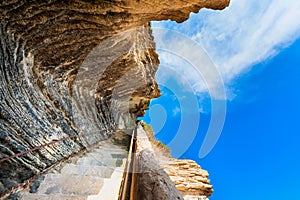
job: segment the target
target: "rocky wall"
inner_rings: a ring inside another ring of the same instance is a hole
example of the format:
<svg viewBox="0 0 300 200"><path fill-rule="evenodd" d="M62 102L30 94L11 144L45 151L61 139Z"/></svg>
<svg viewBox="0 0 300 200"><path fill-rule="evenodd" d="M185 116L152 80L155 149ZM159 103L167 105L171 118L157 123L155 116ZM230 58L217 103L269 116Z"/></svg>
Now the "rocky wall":
<svg viewBox="0 0 300 200"><path fill-rule="evenodd" d="M178 0L174 1L166 0L155 1L135 0L62 1L48 0L43 1L13 0L0 2L0 157L0 195L5 193L61 160L98 142L106 139L117 129L132 129L136 116L142 115L151 98L159 96L159 91L155 82L154 77L159 62L148 24L150 20L165 20L170 19L182 22L188 18L190 12L195 12L204 7L216 9L222 9L228 5L229 0L193 0L188 2ZM23 155L21 152L27 151L34 150Z"/></svg>

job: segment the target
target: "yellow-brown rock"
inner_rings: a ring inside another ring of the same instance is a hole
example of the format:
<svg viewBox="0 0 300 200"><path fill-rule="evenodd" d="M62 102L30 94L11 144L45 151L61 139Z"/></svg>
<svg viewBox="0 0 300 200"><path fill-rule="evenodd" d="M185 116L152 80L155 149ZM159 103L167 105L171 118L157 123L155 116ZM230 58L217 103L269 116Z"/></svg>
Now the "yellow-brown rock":
<svg viewBox="0 0 300 200"><path fill-rule="evenodd" d="M209 175L207 171L202 169L195 161L186 159L182 160L175 159L169 158L169 161L161 163L161 167L165 170L172 180L177 188L181 193L185 199L197 198L201 198L208 197L212 195L213 189L212 185L210 185L210 181L208 178Z"/></svg>
<svg viewBox="0 0 300 200"><path fill-rule="evenodd" d="M165 171L173 182L185 200L208 200L208 197L212 195L213 190L213 186L210 184L210 180L208 178L209 175L207 171L201 168L195 161L186 159L175 159L171 157L170 152L167 148L158 141L153 138L153 132L152 128L148 125L144 123L144 128L151 142L152 146L155 156L159 163L161 168L165 170Z"/></svg>
<svg viewBox="0 0 300 200"><path fill-rule="evenodd" d="M197 12L202 8L222 9L229 5L229 0L193 0L189 1L171 0L96 0L92 1L82 0L46 0L42 1L34 0L2 0L0 4L0 120L0 150L0 159L13 158L0 162L0 196L27 183L29 179L48 169L56 163L66 159L78 152L83 151L100 141L105 140L117 129L129 130L133 128L136 117L143 114L151 98L159 96L159 91L154 78L159 62L149 25L150 20L166 20L170 19L179 22L186 20L191 12ZM44 147L17 157L12 156L40 146Z"/></svg>

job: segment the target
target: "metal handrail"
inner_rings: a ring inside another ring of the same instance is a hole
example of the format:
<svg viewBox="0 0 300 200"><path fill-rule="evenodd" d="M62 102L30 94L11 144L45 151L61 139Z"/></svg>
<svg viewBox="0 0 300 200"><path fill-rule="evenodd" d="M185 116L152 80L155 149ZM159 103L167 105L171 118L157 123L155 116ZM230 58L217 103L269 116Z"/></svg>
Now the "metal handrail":
<svg viewBox="0 0 300 200"><path fill-rule="evenodd" d="M35 175L24 182L17 185L10 189L10 190L3 193L0 193L0 199L7 197L8 195L21 189L26 187L40 176L48 172L48 171L56 166L61 163L66 161L71 158L79 155L85 152L86 149L83 149L71 155L60 160L52 165L36 174ZM74 135L60 139L61 140L53 140L49 143L31 148L31 149L26 150L8 157L2 158L0 161L0 163L19 156L35 151L42 148L46 146L49 146L55 143L62 141L64 141L71 138L82 136L86 136L90 135L99 134L99 131L101 132L103 131L107 131L105 128L96 132L88 133L90 134L85 133ZM96 143L89 146L90 147L94 147L98 145L100 143Z"/></svg>
<svg viewBox="0 0 300 200"><path fill-rule="evenodd" d="M137 129L137 125L136 125L132 133L129 149L127 160L126 162L124 178L122 182L119 198L121 200L126 200L126 196L129 192L130 198L131 199L135 198L132 196L134 193L134 180L133 171L135 167L135 153L136 145L135 140L136 142ZM56 139L51 141L51 142L38 146L36 146L32 148L1 159L0 158L0 163L20 156L36 151L43 148L54 144L59 142L82 136L86 136L90 135L99 134L99 130L98 132L88 134L84 133L70 136L62 138L58 140ZM107 130L100 130L100 132L105 131Z"/></svg>
<svg viewBox="0 0 300 200"><path fill-rule="evenodd" d="M125 168L125 173L124 178L122 183L121 188L119 199L120 200L126 200L126 197L128 193L128 189L129 191L129 195L131 195L131 190L132 192L133 188L132 186L135 184L132 184L133 179L132 178L133 167L135 166L135 160L134 156L135 150L135 139L137 131L137 125L136 125L133 131L131 138L128 155ZM132 182L129 182L130 181Z"/></svg>
<svg viewBox="0 0 300 200"><path fill-rule="evenodd" d="M90 135L99 134L99 131L98 131L94 133L85 134L87 133L84 133L70 136L69 137L65 137L58 140L55 140L57 139L51 141L51 142L38 146L36 146L32 148L15 154L8 157L7 157L0 159L0 163L11 159L14 158L21 156L25 154L30 153L32 152L43 148L54 144L59 142L68 140L69 139L82 136L86 136ZM100 129L100 133L102 131L105 131L105 129L101 130Z"/></svg>

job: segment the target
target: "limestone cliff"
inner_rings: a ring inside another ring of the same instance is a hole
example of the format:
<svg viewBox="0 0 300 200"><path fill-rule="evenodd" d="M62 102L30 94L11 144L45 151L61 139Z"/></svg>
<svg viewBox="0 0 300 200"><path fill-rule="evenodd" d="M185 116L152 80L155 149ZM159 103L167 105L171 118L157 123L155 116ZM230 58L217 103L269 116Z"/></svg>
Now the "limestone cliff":
<svg viewBox="0 0 300 200"><path fill-rule="evenodd" d="M202 169L195 161L184 159L185 160L171 159L167 162L162 163L161 166L166 172L174 183L176 187L181 193L185 200L191 200L193 199L198 200L200 199L204 200L208 200L208 197L212 195L213 189L212 184L211 186L210 181L207 176L209 175L207 171Z"/></svg>
<svg viewBox="0 0 300 200"><path fill-rule="evenodd" d="M147 133L142 126L138 126L137 145L136 155L137 159L137 177L138 186L137 199L150 200L156 199L165 200L170 200L168 199L176 200L178 199L183 200L182 196L176 188L172 181L170 179L167 174L159 164L160 158L155 155L154 147L152 142L150 142L150 138Z"/></svg>
<svg viewBox="0 0 300 200"><path fill-rule="evenodd" d="M212 195L213 190L213 186L210 184L210 180L208 178L209 175L207 171L202 169L195 161L191 160L183 159L181 160L172 158L170 154L170 150L160 142L154 139L154 133L151 127L143 122L143 126L147 136L151 144L150 150L152 149L154 156L161 169L163 169L168 175L175 186L179 191L185 200L208 200L208 197Z"/></svg>
<svg viewBox="0 0 300 200"><path fill-rule="evenodd" d="M148 104L150 99L159 96L159 91L154 78L159 62L148 24L150 20L163 20L170 19L181 22L188 18L190 12L195 12L204 7L215 9L222 9L228 5L229 0L193 0L189 2L164 0L157 1L135 0L55 1L51 0L39 1L16 0L10 1L3 0L0 4L0 102L0 194L8 193L12 189L26 183L31 178L49 168L54 164L90 147L100 141L108 138L115 129L121 129L126 132L132 129L136 116L142 115Z"/></svg>

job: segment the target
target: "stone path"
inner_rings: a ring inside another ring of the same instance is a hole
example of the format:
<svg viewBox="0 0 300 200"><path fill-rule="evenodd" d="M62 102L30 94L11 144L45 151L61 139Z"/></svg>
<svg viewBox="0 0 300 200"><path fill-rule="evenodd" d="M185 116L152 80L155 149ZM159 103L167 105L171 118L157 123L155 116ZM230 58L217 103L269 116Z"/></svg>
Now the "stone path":
<svg viewBox="0 0 300 200"><path fill-rule="evenodd" d="M31 191L25 191L20 194L22 200L117 200L125 166L127 155L128 153L125 149L125 147L114 145L111 143L107 141L103 142L97 147L78 158L72 159L67 163L61 165L44 176L44 179L35 184L40 186L37 188L31 188Z"/></svg>

